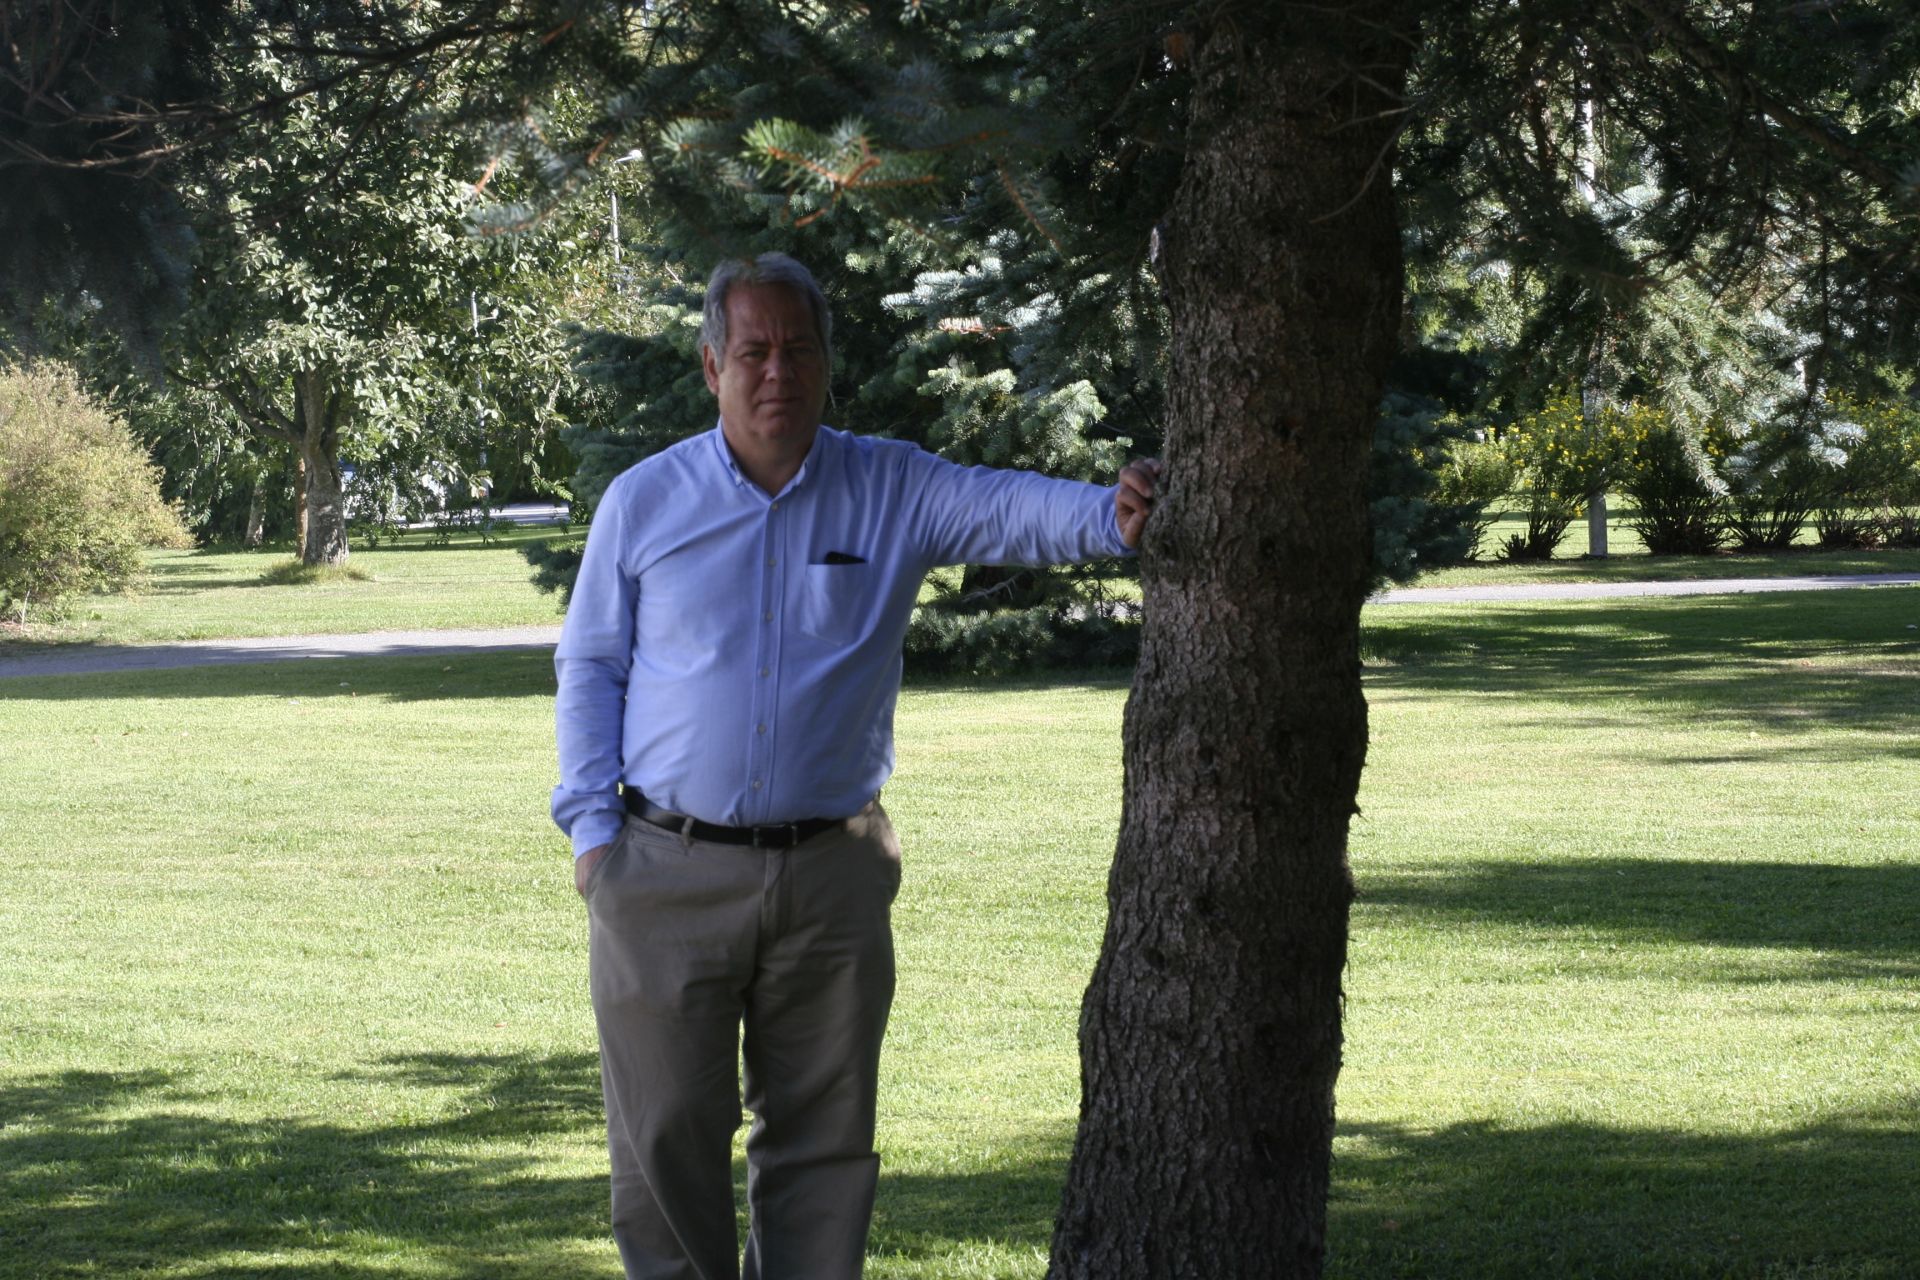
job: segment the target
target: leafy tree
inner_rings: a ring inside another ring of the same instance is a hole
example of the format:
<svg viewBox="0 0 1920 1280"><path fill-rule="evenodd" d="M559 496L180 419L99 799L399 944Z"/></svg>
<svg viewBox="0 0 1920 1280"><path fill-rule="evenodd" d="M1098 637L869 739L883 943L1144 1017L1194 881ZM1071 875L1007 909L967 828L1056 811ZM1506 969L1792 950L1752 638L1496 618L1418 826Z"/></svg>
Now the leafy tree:
<svg viewBox="0 0 1920 1280"><path fill-rule="evenodd" d="M169 483L197 495L197 524L210 532L262 532L261 484L274 488L290 455L304 559L336 562L347 555L343 460L388 473L421 458L457 484L495 470L512 485L534 487L556 463L551 438L573 384L542 292L567 271L552 260L552 237L488 243L469 235L475 149L430 124L501 67L487 39L518 29L435 3L284 5L267 0L177 0L133 8L104 0L11 7L3 23L10 76L0 91L0 166L31 171L31 200L9 201L0 215L12 334L85 360L94 384L119 387L122 404L183 468ZM174 377L167 390L134 385L164 368Z"/></svg>
<svg viewBox="0 0 1920 1280"><path fill-rule="evenodd" d="M498 285L511 252L464 235L463 215L472 197L456 148L427 136L386 129L344 151L353 124L318 97L299 102L278 123L271 149L243 153L204 194L202 235L188 313L170 346L180 381L215 392L256 436L293 446L300 461L304 507L302 558L306 563L339 563L348 555L342 445L370 450L411 433L438 414L460 420L444 403L462 398L474 361L470 340L477 290ZM344 154L355 171L338 188L308 196L310 177ZM261 72L275 78L288 73L268 63Z"/></svg>
<svg viewBox="0 0 1920 1280"><path fill-rule="evenodd" d="M261 137L293 103L324 94L359 121L349 140L357 146L381 122L406 119L420 106L420 96L451 74L474 82L475 60L530 27L504 11L522 6L490 0L462 7L409 0L335 0L295 5L279 0L16 0L0 9L0 173L18 197L0 205L0 278L8 283L0 313L0 342L35 342L43 305L64 307L83 297L118 330L149 369L157 362L157 337L186 303L199 220L184 197L223 163L230 143ZM235 64L259 53L300 61L279 84L235 75ZM314 191L338 182L345 165L335 163L308 175Z"/></svg>
<svg viewBox="0 0 1920 1280"><path fill-rule="evenodd" d="M123 406L181 467L174 483L193 495L200 528L255 538L266 530L259 498L284 484L285 459L291 456L301 554L309 563L337 563L347 556L346 462L361 466L367 506L419 487L421 472L436 474L446 488L484 487L496 477L526 490L557 465L552 441L574 386L552 308L564 295L569 274L557 224L542 235L488 240L470 234L477 152L470 141L431 125L487 67L392 55L378 60L384 74L326 87L343 76L341 56L270 7L234 4L224 18L249 38L213 61L216 87L233 101L277 104L272 113L240 113L216 146L198 149L167 191L168 205L192 233L188 272L167 331L148 349L106 324L115 294L82 290L36 316L37 336L84 357L97 384L117 386ZM392 14L390 33L433 46L440 6L427 5ZM140 385L140 366L157 357L170 377L163 389Z"/></svg>

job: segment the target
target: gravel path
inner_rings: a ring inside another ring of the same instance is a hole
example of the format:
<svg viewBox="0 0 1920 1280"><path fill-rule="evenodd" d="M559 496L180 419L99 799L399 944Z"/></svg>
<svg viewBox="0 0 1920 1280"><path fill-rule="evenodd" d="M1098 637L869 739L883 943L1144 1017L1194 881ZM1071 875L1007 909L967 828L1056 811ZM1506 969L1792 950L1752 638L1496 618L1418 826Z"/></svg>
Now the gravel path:
<svg viewBox="0 0 1920 1280"><path fill-rule="evenodd" d="M71 645L11 656L0 647L0 677L61 675L319 658L424 656L550 648L558 642L560 627L556 624L496 630L387 632L203 640L151 645ZM1393 589L1375 597L1375 603L1394 604L1488 601L1540 601L1818 590L1920 584L1920 573L1841 576L1713 579L1685 581L1536 584Z"/></svg>

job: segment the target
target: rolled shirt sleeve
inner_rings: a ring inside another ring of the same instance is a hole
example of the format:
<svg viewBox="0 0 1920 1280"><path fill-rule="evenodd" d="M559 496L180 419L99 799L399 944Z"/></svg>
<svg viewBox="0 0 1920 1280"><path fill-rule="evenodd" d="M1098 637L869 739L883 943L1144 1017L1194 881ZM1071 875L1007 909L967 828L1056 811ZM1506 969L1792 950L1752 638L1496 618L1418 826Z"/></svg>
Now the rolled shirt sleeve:
<svg viewBox="0 0 1920 1280"><path fill-rule="evenodd" d="M556 652L556 735L561 779L552 792L551 811L555 823L570 836L575 857L615 838L624 822L624 807L619 791L623 768L622 743L638 590L636 579L624 561L627 539L625 475L610 486L593 521Z"/></svg>

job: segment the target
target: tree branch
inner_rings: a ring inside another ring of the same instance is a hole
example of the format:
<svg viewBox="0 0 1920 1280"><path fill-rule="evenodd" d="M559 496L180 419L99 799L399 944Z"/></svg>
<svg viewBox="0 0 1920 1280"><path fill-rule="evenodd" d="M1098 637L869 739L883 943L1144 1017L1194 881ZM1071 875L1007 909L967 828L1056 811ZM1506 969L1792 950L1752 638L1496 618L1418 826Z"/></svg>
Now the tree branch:
<svg viewBox="0 0 1920 1280"><path fill-rule="evenodd" d="M77 109L46 94L29 92L24 106L0 114L10 124L60 128L123 125L123 136L132 136L141 130L189 130L188 135L94 155L58 156L9 136L0 137L0 145L19 158L14 163L76 170L120 168L143 173L170 156L220 137L250 118L274 115L293 103L370 74L391 76L401 66L459 44L480 45L499 38L539 33L543 24L530 21L486 21L505 6L500 0L490 0L465 19L428 32L416 40L385 46L357 46L334 43L303 44L268 41L258 47L268 51L346 61L339 69L237 107L202 101L164 105L141 104L129 109L105 111ZM58 110L43 118L30 118L24 107L56 105ZM50 82L70 55L43 71L43 80ZM111 139L93 139L90 150Z"/></svg>
<svg viewBox="0 0 1920 1280"><path fill-rule="evenodd" d="M293 431L281 428L268 421L257 408L227 383L201 383L186 377L177 370L172 370L169 374L184 384L219 395L253 431L263 436L297 445L300 439ZM268 409L278 415L278 410L269 404Z"/></svg>

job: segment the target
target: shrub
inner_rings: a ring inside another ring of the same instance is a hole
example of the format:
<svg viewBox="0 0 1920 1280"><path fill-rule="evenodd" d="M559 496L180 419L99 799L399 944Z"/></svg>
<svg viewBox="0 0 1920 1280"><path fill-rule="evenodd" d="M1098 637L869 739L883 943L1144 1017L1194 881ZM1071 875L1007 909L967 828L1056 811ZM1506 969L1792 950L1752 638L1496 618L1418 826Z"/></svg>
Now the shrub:
<svg viewBox="0 0 1920 1280"><path fill-rule="evenodd" d="M1501 551L1503 559L1549 559L1571 523L1582 514L1591 495L1605 490L1618 473L1627 451L1624 418L1611 409L1589 417L1583 412L1578 395L1562 393L1537 412L1508 426L1499 436L1499 444L1515 475L1515 494L1526 503L1527 533L1511 537Z"/></svg>
<svg viewBox="0 0 1920 1280"><path fill-rule="evenodd" d="M1460 440L1451 447L1437 474L1438 482L1432 496L1434 502L1456 511L1466 534L1464 559L1477 559L1482 552L1485 533L1496 517L1493 505L1513 490L1516 472L1505 452L1496 444L1475 437Z"/></svg>
<svg viewBox="0 0 1920 1280"><path fill-rule="evenodd" d="M1714 470L1700 430L1655 407L1635 404L1621 412L1628 452L1618 482L1636 511L1631 523L1650 554L1707 554L1717 549L1723 540L1727 487Z"/></svg>
<svg viewBox="0 0 1920 1280"><path fill-rule="evenodd" d="M905 639L903 657L905 672L917 676L957 675L1001 676L1042 669L1089 669L1131 666L1138 658L1141 630L1137 608L1064 608L1046 605L998 612L956 613L929 605L915 610Z"/></svg>
<svg viewBox="0 0 1920 1280"><path fill-rule="evenodd" d="M1845 454L1812 516L1821 547L1848 549L1911 545L1920 520L1920 409L1893 402L1866 402L1835 394L1830 403L1839 421L1827 430L1829 439Z"/></svg>
<svg viewBox="0 0 1920 1280"><path fill-rule="evenodd" d="M160 498L159 472L124 424L86 397L69 372L45 366L0 373L0 607L23 621L33 612L58 617L78 594L135 586L144 570L143 547L192 545L179 513Z"/></svg>
<svg viewBox="0 0 1920 1280"><path fill-rule="evenodd" d="M518 550L533 568L532 583L539 591L558 594L563 611L570 603L571 595L584 554L585 535L572 535L522 545Z"/></svg>
<svg viewBox="0 0 1920 1280"><path fill-rule="evenodd" d="M1834 490L1838 467L1846 460L1844 446L1827 436L1831 427L1820 422L1812 410L1782 409L1770 418L1753 424L1730 436L1718 469L1730 492L1726 524L1738 551L1773 551L1789 548L1814 512Z"/></svg>

